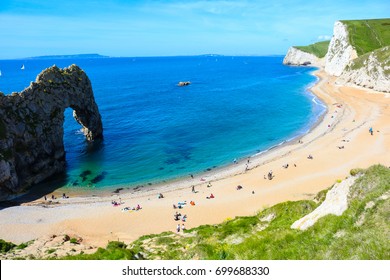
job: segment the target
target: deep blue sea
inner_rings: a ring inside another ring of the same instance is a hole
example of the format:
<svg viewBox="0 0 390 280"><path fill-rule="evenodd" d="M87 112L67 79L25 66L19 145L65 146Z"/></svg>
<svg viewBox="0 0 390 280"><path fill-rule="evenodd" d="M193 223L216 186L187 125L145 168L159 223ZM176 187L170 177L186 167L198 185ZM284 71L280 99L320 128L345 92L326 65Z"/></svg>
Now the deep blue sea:
<svg viewBox="0 0 390 280"><path fill-rule="evenodd" d="M95 189L142 185L194 174L232 163L233 159L242 159L291 139L307 131L325 110L307 89L317 80L311 74L313 68L282 66L282 57L193 56L189 57L117 58L87 58L0 60L0 91L6 94L16 91L21 91L30 84L43 69L53 65L64 67L76 63L89 75L103 121L104 131L104 142L96 149L89 149L78 123L73 119L71 109L66 110L64 129L67 166L66 175L50 182L58 187ZM191 81L191 86L177 87L178 81ZM21 70L22 63L26 69Z"/></svg>

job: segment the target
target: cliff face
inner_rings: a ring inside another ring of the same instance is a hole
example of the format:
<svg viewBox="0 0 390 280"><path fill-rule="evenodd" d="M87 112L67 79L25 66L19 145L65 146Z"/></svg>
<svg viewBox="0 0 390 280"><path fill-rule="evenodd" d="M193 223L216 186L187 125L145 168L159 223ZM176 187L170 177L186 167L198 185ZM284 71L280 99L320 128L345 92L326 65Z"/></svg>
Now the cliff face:
<svg viewBox="0 0 390 280"><path fill-rule="evenodd" d="M352 84L384 92L390 92L390 46L387 46L364 55L354 60L349 64L346 67L344 71L341 75L336 82L340 84Z"/></svg>
<svg viewBox="0 0 390 280"><path fill-rule="evenodd" d="M338 21L334 25L334 31L333 36L330 43L328 51L325 58L325 71L329 74L336 76L340 76L346 66L354 59L358 57L356 51L349 42L347 28L342 22Z"/></svg>
<svg viewBox="0 0 390 280"><path fill-rule="evenodd" d="M284 64L305 65L304 61L309 61L313 65L321 67L324 66L324 70L331 75L339 77L336 82L342 84L356 85L384 92L390 92L390 38L387 27L390 23L390 19L376 19L372 20L336 21L334 25L334 33L327 50L323 64L321 58L318 65L318 58L315 56L293 47L290 48L283 62ZM298 48L312 52L314 47L321 42L315 44ZM356 50L359 50L360 55L359 57ZM322 51L326 50L322 47ZM321 52L313 52L316 54ZM353 42L352 46L350 42Z"/></svg>
<svg viewBox="0 0 390 280"><path fill-rule="evenodd" d="M288 65L309 65L319 67L323 66L323 60L319 58L312 54L305 52L293 47L290 47L283 61L283 64Z"/></svg>
<svg viewBox="0 0 390 280"><path fill-rule="evenodd" d="M93 141L102 138L103 129L100 115L93 93L90 81L85 73L76 64L64 69L60 69L55 66L49 68L40 73L32 84L20 93L15 93L5 96L0 93L0 200L4 200L55 174L65 171L65 155L63 137L64 110L69 107L73 109L73 115L77 122L81 124L87 141Z"/></svg>

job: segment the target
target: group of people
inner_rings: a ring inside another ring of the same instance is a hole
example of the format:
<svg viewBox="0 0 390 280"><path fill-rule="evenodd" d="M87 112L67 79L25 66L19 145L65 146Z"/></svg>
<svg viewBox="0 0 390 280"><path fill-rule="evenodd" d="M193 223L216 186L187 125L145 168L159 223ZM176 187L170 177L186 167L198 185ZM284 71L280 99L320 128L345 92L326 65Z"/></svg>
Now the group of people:
<svg viewBox="0 0 390 280"><path fill-rule="evenodd" d="M63 192L62 198L64 199L68 199L70 197L68 196L64 193ZM53 200L57 199L53 193L51 196L52 201ZM47 201L47 197L48 196L44 195L44 200Z"/></svg>
<svg viewBox="0 0 390 280"><path fill-rule="evenodd" d="M212 199L216 197L211 193L210 196L207 196L206 199Z"/></svg>

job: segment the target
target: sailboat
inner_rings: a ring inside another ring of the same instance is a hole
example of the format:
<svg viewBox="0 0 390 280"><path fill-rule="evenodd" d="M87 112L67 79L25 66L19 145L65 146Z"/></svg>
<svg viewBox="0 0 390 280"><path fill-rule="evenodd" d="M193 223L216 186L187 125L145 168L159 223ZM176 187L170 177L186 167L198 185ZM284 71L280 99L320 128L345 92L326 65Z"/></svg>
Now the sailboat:
<svg viewBox="0 0 390 280"><path fill-rule="evenodd" d="M25 68L24 63L21 67L21 70L24 70Z"/></svg>

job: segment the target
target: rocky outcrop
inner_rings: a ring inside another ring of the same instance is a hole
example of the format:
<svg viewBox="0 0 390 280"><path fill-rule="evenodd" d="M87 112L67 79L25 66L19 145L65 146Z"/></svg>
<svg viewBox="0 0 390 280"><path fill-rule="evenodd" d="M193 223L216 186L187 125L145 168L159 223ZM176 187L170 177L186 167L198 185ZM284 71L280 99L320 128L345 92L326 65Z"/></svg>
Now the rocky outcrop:
<svg viewBox="0 0 390 280"><path fill-rule="evenodd" d="M364 55L354 60L346 67L344 71L341 75L335 82L339 84L343 84L356 85L384 92L390 92L390 46L387 46Z"/></svg>
<svg viewBox="0 0 390 280"><path fill-rule="evenodd" d="M283 61L283 64L288 65L295 65L299 66L303 65L307 66L307 65L319 67L323 66L323 60L312 54L305 52L294 47L290 47Z"/></svg>
<svg viewBox="0 0 390 280"><path fill-rule="evenodd" d="M90 142L103 137L103 130L101 118L93 93L90 81L86 74L76 64L62 70L55 66L46 69L37 76L36 81L20 93L13 93L9 95L0 94L0 200L5 200L33 185L38 183L51 176L65 170L65 153L63 139L64 132L63 127L65 109L69 107L73 109L73 116L82 127L86 138Z"/></svg>
<svg viewBox="0 0 390 280"><path fill-rule="evenodd" d="M312 212L298 220L293 223L291 227L292 229L296 229L305 230L310 227L314 225L319 219L327 215L331 214L339 216L348 208L348 195L351 187L359 176L350 177L341 182L334 185L332 189L327 192L326 198L319 207L318 207Z"/></svg>
<svg viewBox="0 0 390 280"><path fill-rule="evenodd" d="M336 76L340 76L347 65L354 59L358 57L357 53L353 46L350 45L348 37L349 37L347 28L341 21L336 21L334 25L334 33L329 45L328 51L325 57L325 70L328 74Z"/></svg>

